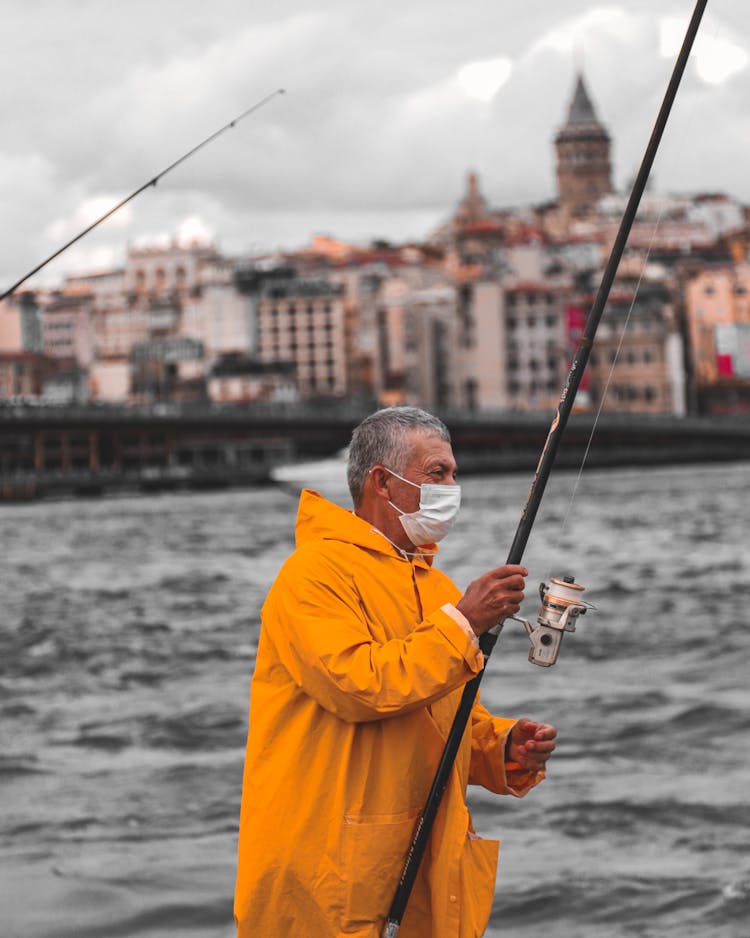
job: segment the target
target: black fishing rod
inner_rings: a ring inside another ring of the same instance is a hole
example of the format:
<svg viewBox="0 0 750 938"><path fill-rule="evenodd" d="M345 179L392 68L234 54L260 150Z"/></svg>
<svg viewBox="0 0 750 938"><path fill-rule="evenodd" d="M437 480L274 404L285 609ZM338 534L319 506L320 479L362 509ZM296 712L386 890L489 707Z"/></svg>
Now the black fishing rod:
<svg viewBox="0 0 750 938"><path fill-rule="evenodd" d="M276 96L285 93L283 89L277 89L243 112L221 128L211 134L129 195L113 207L18 280L7 290L0 295L0 302L12 295L18 287L99 225L110 217L148 188L156 186L159 180L229 129L233 128L243 119L258 110Z"/></svg>
<svg viewBox="0 0 750 938"><path fill-rule="evenodd" d="M589 314L540 457L536 470L507 559L507 564L520 564L573 404L616 273L642 196L708 0L697 1L679 53L637 176L635 181L595 299ZM492 630L496 634L484 633L478 641L485 660L483 670L466 684L422 813L418 822L402 874L384 926L383 938L396 938L437 813L443 795L465 731L487 663L503 624Z"/></svg>

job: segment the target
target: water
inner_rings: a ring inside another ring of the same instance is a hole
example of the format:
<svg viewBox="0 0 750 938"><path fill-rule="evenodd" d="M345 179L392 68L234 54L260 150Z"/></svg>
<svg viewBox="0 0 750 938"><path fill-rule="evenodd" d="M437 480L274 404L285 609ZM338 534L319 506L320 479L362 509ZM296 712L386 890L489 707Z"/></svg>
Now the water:
<svg viewBox="0 0 750 938"><path fill-rule="evenodd" d="M229 938L248 689L258 634L258 611L265 591L292 544L296 500L280 489L1 506L3 611L0 627L0 932L3 938L164 938L178 934L206 938ZM568 514L575 476L561 472L552 479L525 555L531 573L525 615L536 615L535 585L551 574L573 572L600 610L581 619L576 634L566 636L556 668L542 670L527 663L528 641L521 625L506 625L483 681L483 701L498 712L555 722L560 739L546 782L522 801L472 792L472 807L479 832L501 838L501 862L489 936L748 938L750 934L750 760L748 599L750 595L750 465L734 465L585 473ZM441 565L461 584L504 559L530 479L523 475L466 478L461 520L441 551ZM343 503L344 492L331 482L330 495Z"/></svg>

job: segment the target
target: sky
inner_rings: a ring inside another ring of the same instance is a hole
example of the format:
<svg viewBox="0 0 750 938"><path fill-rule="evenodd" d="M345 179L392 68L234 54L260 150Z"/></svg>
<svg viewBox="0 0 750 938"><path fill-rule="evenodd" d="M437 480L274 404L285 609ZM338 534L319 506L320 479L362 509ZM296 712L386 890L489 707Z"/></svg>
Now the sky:
<svg viewBox="0 0 750 938"><path fill-rule="evenodd" d="M595 109L613 138L614 186L624 192L637 170L693 6L692 0L628 0L594 3L583 0L379 0L378 4L343 0L253 2L238 0L0 0L5 41L0 66L0 98L5 132L0 139L1 289L8 287L90 223L218 129L278 89L285 89L174 170L47 267L30 285L59 283L65 275L124 264L128 244L156 244L172 238L212 240L223 253L234 256L303 247L318 233L357 243L421 240L453 214L470 170L478 172L481 191L495 208L543 202L555 197L553 138L565 119L578 68L582 69ZM750 55L750 5L744 0L710 0L654 169L652 186L661 193L721 191L750 204L750 122L746 119Z"/></svg>

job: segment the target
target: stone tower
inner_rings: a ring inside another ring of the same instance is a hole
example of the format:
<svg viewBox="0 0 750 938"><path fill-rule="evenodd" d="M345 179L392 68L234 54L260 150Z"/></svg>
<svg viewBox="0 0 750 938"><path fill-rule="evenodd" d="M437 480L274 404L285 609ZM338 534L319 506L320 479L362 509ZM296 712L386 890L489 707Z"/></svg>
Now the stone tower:
<svg viewBox="0 0 750 938"><path fill-rule="evenodd" d="M610 137L603 125L598 120L582 77L579 72L566 124L560 129L555 139L557 170L558 204L570 216L584 215L592 209L600 197L612 191L610 153Z"/></svg>
<svg viewBox="0 0 750 938"><path fill-rule="evenodd" d="M487 204L479 189L478 178L476 173L472 171L467 174L467 191L457 208L454 218L455 222L460 225L469 225L485 220L489 213Z"/></svg>

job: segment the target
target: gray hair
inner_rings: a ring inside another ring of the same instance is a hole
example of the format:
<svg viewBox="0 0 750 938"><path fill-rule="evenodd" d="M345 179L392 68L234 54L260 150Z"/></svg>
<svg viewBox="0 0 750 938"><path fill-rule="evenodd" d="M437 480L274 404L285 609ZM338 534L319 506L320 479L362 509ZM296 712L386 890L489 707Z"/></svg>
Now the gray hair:
<svg viewBox="0 0 750 938"><path fill-rule="evenodd" d="M407 444L407 436L415 431L427 436L437 436L450 444L451 440L448 429L439 418L417 407L398 406L383 408L366 417L353 431L348 457L347 478L349 488L355 508L360 503L365 482L372 468L377 465L383 465L399 473L405 469L411 452Z"/></svg>

